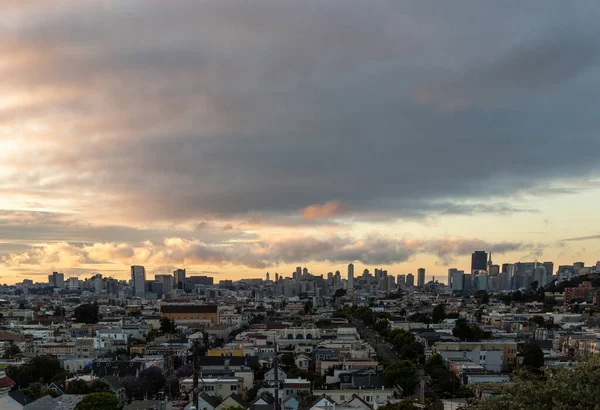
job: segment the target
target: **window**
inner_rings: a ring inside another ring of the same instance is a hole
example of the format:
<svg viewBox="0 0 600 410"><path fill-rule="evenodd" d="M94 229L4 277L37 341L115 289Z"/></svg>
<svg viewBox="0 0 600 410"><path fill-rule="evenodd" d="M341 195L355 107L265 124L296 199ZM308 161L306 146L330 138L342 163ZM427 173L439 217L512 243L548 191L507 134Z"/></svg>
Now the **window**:
<svg viewBox="0 0 600 410"><path fill-rule="evenodd" d="M231 385L230 388L231 391L237 391L237 386L235 385Z"/></svg>
<svg viewBox="0 0 600 410"><path fill-rule="evenodd" d="M345 395L340 395L340 400L345 400Z"/></svg>
<svg viewBox="0 0 600 410"><path fill-rule="evenodd" d="M371 396L365 396L365 401L370 402L371 400Z"/></svg>
<svg viewBox="0 0 600 410"><path fill-rule="evenodd" d="M205 386L205 391L214 391L215 389L215 387L213 386Z"/></svg>

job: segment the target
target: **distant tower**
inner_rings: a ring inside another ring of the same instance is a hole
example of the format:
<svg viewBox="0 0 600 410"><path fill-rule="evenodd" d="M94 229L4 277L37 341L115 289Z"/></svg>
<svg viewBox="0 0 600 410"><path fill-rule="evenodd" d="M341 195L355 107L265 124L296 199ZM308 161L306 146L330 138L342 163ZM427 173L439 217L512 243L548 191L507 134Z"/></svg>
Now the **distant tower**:
<svg viewBox="0 0 600 410"><path fill-rule="evenodd" d="M276 271L275 277L275 281L278 282L279 280L279 275Z"/></svg>
<svg viewBox="0 0 600 410"><path fill-rule="evenodd" d="M471 273L472 273L479 270L486 271L487 269L487 253L484 251L476 251L472 253Z"/></svg>
<svg viewBox="0 0 600 410"><path fill-rule="evenodd" d="M270 275L268 271L266 274L266 281L269 281L270 279Z"/></svg>
<svg viewBox="0 0 600 410"><path fill-rule="evenodd" d="M493 266L492 257L492 253L490 250L488 263L487 267L488 267L487 271L490 272L491 270L492 264Z"/></svg>
<svg viewBox="0 0 600 410"><path fill-rule="evenodd" d="M133 290L134 296L145 298L145 280L146 282L145 267L137 265L133 265L131 268L131 282L133 286Z"/></svg>
<svg viewBox="0 0 600 410"><path fill-rule="evenodd" d="M347 289L348 291L353 290L354 270L354 266L351 262L348 266L347 285Z"/></svg>
<svg viewBox="0 0 600 410"><path fill-rule="evenodd" d="M417 272L418 273L417 278L417 287L422 288L424 287L425 283L425 269L423 268L419 268Z"/></svg>
<svg viewBox="0 0 600 410"><path fill-rule="evenodd" d="M302 273L302 269L299 265L297 268L296 266L296 270L294 275L294 279L297 281L299 281L301 277Z"/></svg>

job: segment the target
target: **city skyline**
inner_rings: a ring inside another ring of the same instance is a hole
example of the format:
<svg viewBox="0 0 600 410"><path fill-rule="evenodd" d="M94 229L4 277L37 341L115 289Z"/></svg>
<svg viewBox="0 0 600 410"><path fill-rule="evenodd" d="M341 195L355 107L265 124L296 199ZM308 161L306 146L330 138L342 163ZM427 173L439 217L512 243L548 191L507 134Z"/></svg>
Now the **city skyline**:
<svg viewBox="0 0 600 410"><path fill-rule="evenodd" d="M444 282L449 268L469 271L475 249L493 253L495 264L523 261L553 261L555 267L581 260L593 265L600 257L597 202L600 197L600 147L598 110L600 50L595 39L600 10L592 0L574 6L560 1L517 3L480 2L446 7L424 1L407 8L399 4L365 4L335 0L328 2L231 1L181 2L80 2L65 0L58 9L45 2L10 2L1 9L7 17L0 25L0 49L6 57L0 69L5 79L0 104L0 283L16 283L28 278L43 282L53 271L84 278L99 273L121 279L130 278L132 265L143 265L148 277L181 268L218 279L262 278L266 272L290 275L299 263L322 275L355 264L355 279L364 268L383 267L393 274L417 274L420 269Z"/></svg>

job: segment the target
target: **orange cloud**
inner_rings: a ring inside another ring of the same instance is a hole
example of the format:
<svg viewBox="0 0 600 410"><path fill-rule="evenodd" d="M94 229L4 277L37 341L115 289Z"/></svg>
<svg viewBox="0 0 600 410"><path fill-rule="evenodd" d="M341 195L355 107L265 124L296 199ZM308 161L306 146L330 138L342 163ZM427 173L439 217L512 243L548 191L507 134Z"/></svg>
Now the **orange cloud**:
<svg viewBox="0 0 600 410"><path fill-rule="evenodd" d="M317 219L334 217L339 216L346 214L349 210L349 206L339 201L332 200L334 201L329 201L323 204L317 204L311 205L303 209L302 212L303 218L311 220L312 219Z"/></svg>

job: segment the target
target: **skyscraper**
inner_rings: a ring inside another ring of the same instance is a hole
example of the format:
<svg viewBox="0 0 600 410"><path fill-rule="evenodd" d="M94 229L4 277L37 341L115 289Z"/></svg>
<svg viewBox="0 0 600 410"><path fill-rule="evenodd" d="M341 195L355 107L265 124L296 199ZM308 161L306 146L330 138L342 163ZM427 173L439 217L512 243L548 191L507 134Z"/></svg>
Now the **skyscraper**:
<svg viewBox="0 0 600 410"><path fill-rule="evenodd" d="M403 288L405 287L406 276L402 274L398 274L400 275L397 275L397 283L398 287Z"/></svg>
<svg viewBox="0 0 600 410"><path fill-rule="evenodd" d="M478 270L488 271L487 270L487 253L484 251L476 251L472 253L471 273L472 273Z"/></svg>
<svg viewBox="0 0 600 410"><path fill-rule="evenodd" d="M52 274L48 276L49 282L49 284L53 286L61 289L64 288L64 273L54 272Z"/></svg>
<svg viewBox="0 0 600 410"><path fill-rule="evenodd" d="M131 268L131 283L133 287L133 292L134 296L142 298L146 297L145 296L145 280L146 282L145 267L137 265L133 265Z"/></svg>
<svg viewBox="0 0 600 410"><path fill-rule="evenodd" d="M456 268L449 268L448 271L447 286L452 288L452 280L453 282L454 273L458 271L457 270ZM461 286L462 288L462 284L461 282Z"/></svg>
<svg viewBox="0 0 600 410"><path fill-rule="evenodd" d="M173 271L173 276L175 280L175 285L177 289L185 289L186 271L185 269L177 269Z"/></svg>
<svg viewBox="0 0 600 410"><path fill-rule="evenodd" d="M353 290L354 272L354 266L351 262L348 266L347 285L347 289L348 291Z"/></svg>
<svg viewBox="0 0 600 410"><path fill-rule="evenodd" d="M406 277L406 286L407 288L414 287L414 276L412 273L408 273Z"/></svg>
<svg viewBox="0 0 600 410"><path fill-rule="evenodd" d="M296 270L294 274L294 278L296 281L300 281L302 273L302 267L298 266L297 268L296 266Z"/></svg>
<svg viewBox="0 0 600 410"><path fill-rule="evenodd" d="M270 275L268 271L266 274L266 281L269 281L270 279Z"/></svg>
<svg viewBox="0 0 600 410"><path fill-rule="evenodd" d="M164 293L166 293L173 289L174 285L174 276L166 274L162 274L164 275L155 275L155 281L158 282L162 283L162 289Z"/></svg>
<svg viewBox="0 0 600 410"><path fill-rule="evenodd" d="M418 271L417 283L417 287L422 288L424 287L425 283L425 269L423 268L419 268Z"/></svg>

